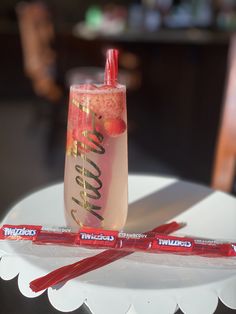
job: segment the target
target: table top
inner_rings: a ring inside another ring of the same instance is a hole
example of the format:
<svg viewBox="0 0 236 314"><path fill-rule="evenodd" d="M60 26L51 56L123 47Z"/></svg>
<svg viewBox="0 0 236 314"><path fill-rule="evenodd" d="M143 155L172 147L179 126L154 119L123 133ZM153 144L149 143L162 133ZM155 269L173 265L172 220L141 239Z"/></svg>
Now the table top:
<svg viewBox="0 0 236 314"><path fill-rule="evenodd" d="M156 313L157 308L163 313L174 313L177 305L185 313L192 314L198 307L198 312L213 313L219 298L228 306L236 309L235 293L236 289L236 261L232 262L226 259L212 259L200 257L190 257L136 253L130 256L70 281L60 287L48 289L48 296L51 303L55 308L61 311L72 311L85 302L93 313L111 313L112 306L112 313ZM151 176L130 175L129 180L129 212L125 230L132 232L139 232L149 230L158 225L173 220L188 223L181 231L181 234L185 234L200 237L228 240L236 240L236 198L200 185L171 178ZM49 248L42 257L40 249L33 252L32 256L19 256L16 249L11 247L11 254L7 256L3 255L0 266L0 274L2 278L8 280L14 278L19 272L18 283L20 291L27 297L35 297L41 293L33 293L28 286L30 281L60 266L72 263L90 254L91 250L66 248L60 250ZM15 205L4 219L4 223L16 224L41 224L46 226L65 225L63 209L63 184L59 183L31 194Z"/></svg>

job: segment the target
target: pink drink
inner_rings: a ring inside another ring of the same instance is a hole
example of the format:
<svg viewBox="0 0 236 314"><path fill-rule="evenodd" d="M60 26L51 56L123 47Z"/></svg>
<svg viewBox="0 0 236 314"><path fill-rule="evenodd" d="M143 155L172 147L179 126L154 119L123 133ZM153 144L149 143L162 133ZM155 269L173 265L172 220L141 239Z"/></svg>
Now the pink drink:
<svg viewBox="0 0 236 314"><path fill-rule="evenodd" d="M127 199L127 180L128 176L127 153L127 133L126 126L127 122L126 105L126 91L125 86L121 85L112 86L104 85L76 85L71 87L70 94L67 136L67 148L66 153L64 187L65 211L67 224L74 230L77 230L83 226L110 229L121 230L125 223L127 215L128 200Z"/></svg>

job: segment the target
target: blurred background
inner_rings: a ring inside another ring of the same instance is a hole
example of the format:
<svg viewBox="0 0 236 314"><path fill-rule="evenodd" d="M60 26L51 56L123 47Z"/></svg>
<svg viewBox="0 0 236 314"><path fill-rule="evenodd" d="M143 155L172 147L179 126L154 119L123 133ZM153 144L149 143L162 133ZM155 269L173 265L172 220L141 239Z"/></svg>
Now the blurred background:
<svg viewBox="0 0 236 314"><path fill-rule="evenodd" d="M69 86L74 83L100 77L105 61L105 52L107 48L114 47L120 49L120 80L127 85L127 96L129 131L129 169L131 173L145 173L178 177L210 186L217 140L221 116L226 79L229 46L231 37L236 29L236 0L145 0L141 1L71 0L50 0L38 2L33 1L1 0L0 5L0 138L0 159L1 209L0 213L1 219L10 207L22 197L38 188L63 180L67 110ZM14 313L12 304L7 310Z"/></svg>
<svg viewBox="0 0 236 314"><path fill-rule="evenodd" d="M129 130L129 171L174 176L208 185L211 181L218 130L221 116L226 79L228 54L230 39L236 27L236 1L230 0L191 0L186 1L156 0L130 1L108 1L50 0L38 2L20 2L16 0L2 0L0 4L0 118L1 132L0 136L1 150L0 158L1 188L1 216L16 201L25 194L46 184L63 180L66 125L69 88L70 84L91 79L98 79L103 70L106 48L115 47L120 50L120 80L127 85L128 91L127 95Z"/></svg>

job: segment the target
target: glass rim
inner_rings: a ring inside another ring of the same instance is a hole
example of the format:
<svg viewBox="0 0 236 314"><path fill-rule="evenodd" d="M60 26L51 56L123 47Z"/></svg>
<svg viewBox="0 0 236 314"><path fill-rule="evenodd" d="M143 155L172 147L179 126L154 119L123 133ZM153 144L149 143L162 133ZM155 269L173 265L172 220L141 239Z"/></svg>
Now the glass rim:
<svg viewBox="0 0 236 314"><path fill-rule="evenodd" d="M85 89L84 86L86 84L82 84L74 84L70 86L70 92L86 93L91 94L95 94L110 93L114 93L124 91L125 93L126 89L126 86L122 84L118 84L115 86L109 86L109 88L107 88L108 85L100 83L92 83L93 86L94 85L100 87L104 86L105 87L106 85L106 88L89 89ZM87 85L91 84L91 83L90 83ZM83 86L83 88L80 87Z"/></svg>

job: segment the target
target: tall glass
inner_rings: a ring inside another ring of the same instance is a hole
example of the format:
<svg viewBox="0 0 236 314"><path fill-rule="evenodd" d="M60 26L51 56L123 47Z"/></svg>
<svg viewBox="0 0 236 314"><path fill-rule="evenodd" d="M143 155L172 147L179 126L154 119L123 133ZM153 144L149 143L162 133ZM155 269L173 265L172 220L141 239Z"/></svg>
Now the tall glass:
<svg viewBox="0 0 236 314"><path fill-rule="evenodd" d="M127 144L127 136L126 89L124 85L109 86L109 85L90 85L75 85L71 87L70 93L68 119L64 187L65 213L67 224L75 231L82 227L91 227L108 229L121 230L125 223L127 216L128 201L127 197L128 183Z"/></svg>

